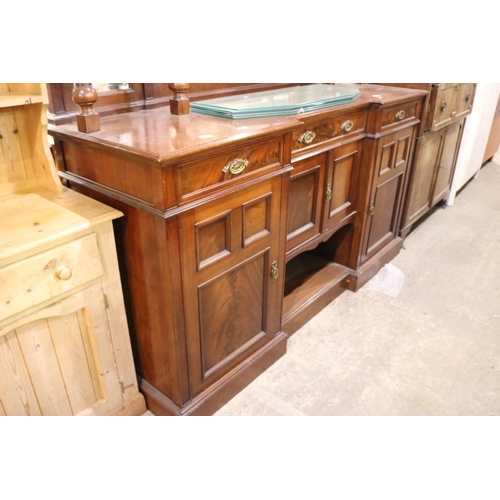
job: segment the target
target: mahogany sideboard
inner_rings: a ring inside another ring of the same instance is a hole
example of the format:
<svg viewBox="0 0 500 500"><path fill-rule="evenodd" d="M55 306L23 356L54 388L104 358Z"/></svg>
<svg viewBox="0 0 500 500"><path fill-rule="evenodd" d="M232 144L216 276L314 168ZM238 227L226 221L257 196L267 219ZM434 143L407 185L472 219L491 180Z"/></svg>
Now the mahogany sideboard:
<svg viewBox="0 0 500 500"><path fill-rule="evenodd" d="M427 92L379 85L347 85L361 90L355 102L297 115L233 120L193 113L175 116L166 107L101 118L101 130L90 134L79 133L75 124L49 126L59 172L65 184L122 212L125 216L115 221L115 231L140 387L152 412L159 415L211 415L286 352L287 338L346 289L356 291L399 252L403 242L399 231L417 132L420 126ZM235 159L244 160L246 169L231 168Z"/></svg>

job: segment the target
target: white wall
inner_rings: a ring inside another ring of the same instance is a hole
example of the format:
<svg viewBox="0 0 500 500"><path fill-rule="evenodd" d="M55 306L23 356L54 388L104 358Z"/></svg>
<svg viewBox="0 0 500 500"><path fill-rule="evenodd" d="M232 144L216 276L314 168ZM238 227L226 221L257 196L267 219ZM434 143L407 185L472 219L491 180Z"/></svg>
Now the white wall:
<svg viewBox="0 0 500 500"><path fill-rule="evenodd" d="M500 83L478 83L476 89L475 97L471 114L467 117L462 139L461 145L451 190L447 200L447 205L451 206L454 202L456 194L474 175L478 174L481 167L491 127L500 93Z"/></svg>

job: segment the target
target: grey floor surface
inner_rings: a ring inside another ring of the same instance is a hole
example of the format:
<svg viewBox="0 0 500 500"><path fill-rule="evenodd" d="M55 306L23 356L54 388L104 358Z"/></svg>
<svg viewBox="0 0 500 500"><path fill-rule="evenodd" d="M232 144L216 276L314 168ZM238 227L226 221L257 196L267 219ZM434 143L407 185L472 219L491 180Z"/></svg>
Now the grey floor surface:
<svg viewBox="0 0 500 500"><path fill-rule="evenodd" d="M391 269L404 278L399 294L392 284L384 290L384 279L378 292L371 281L356 293L346 292L322 311L289 339L287 354L217 412L215 416L373 416L405 415L422 416L500 415L500 159L498 153L457 196L453 207L436 210L406 238L405 247L391 263Z"/></svg>

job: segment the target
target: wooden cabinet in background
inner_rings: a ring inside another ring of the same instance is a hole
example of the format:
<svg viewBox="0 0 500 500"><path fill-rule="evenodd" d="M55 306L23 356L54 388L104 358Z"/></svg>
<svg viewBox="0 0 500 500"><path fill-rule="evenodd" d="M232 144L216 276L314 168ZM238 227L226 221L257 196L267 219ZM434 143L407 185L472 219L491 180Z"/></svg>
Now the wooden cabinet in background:
<svg viewBox="0 0 500 500"><path fill-rule="evenodd" d="M112 223L121 213L62 186L48 148L46 114L48 101L45 84L0 84L0 235L0 381L0 415L16 416L31 415L139 415L145 411L145 400L138 390L122 293Z"/></svg>
<svg viewBox="0 0 500 500"><path fill-rule="evenodd" d="M425 215L428 211L446 198L450 192L451 187L466 117L471 112L475 95L476 83L406 83L404 84L387 84L393 86L428 90L429 96L423 119L423 125L418 132L414 161L406 204L401 225L401 234L405 237L411 229L413 224Z"/></svg>
<svg viewBox="0 0 500 500"><path fill-rule="evenodd" d="M492 159L499 150L500 144L500 97L496 107L495 113L491 127L489 136L482 162L483 164Z"/></svg>
<svg viewBox="0 0 500 500"><path fill-rule="evenodd" d="M446 131L439 160L437 165L431 199L430 205L433 206L446 198L450 191L452 181L464 126L465 120L461 120L453 123L446 127Z"/></svg>

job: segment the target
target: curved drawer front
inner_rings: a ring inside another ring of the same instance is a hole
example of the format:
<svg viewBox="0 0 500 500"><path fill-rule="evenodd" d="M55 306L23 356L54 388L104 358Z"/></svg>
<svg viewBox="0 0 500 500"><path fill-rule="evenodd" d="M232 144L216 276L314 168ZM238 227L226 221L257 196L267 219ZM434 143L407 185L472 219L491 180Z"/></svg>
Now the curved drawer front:
<svg viewBox="0 0 500 500"><path fill-rule="evenodd" d="M332 119L313 121L304 124L304 126L297 129L292 133L292 147L294 152L300 151L307 148L320 146L324 142L337 138L354 135L365 130L366 120L366 110L358 111L360 112L347 114Z"/></svg>
<svg viewBox="0 0 500 500"><path fill-rule="evenodd" d="M281 141L276 140L261 143L238 147L226 152L205 159L183 164L177 167L177 175L178 191L180 195L179 204L184 203L203 196L228 184L236 182L240 179L245 179L253 175L259 175L256 171L266 168L281 168Z"/></svg>
<svg viewBox="0 0 500 500"><path fill-rule="evenodd" d="M38 254L0 269L0 322L32 307L43 303L101 276L103 274L98 245L95 233L82 238Z"/></svg>
<svg viewBox="0 0 500 500"><path fill-rule="evenodd" d="M396 128L402 123L415 120L418 117L420 101L411 101L413 102L404 103L386 108L387 109L382 110L381 115L380 130L384 131L389 129Z"/></svg>

